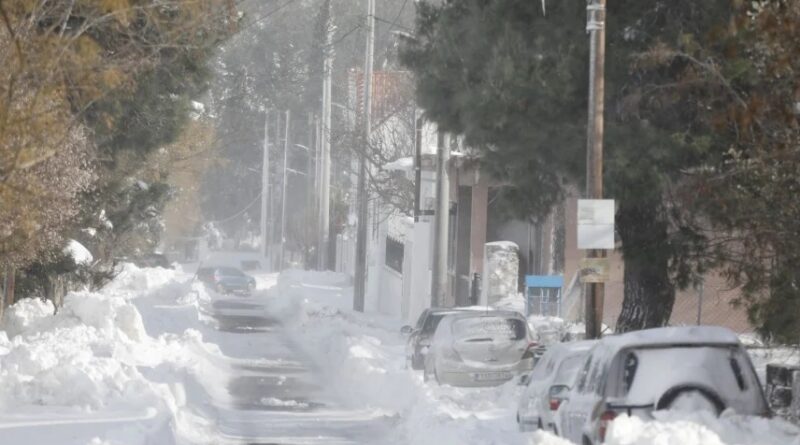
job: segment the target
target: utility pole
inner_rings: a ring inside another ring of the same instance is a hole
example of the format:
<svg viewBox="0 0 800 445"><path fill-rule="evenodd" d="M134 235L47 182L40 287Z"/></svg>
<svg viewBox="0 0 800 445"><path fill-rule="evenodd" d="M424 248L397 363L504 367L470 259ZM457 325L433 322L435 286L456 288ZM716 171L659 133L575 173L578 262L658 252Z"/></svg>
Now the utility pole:
<svg viewBox="0 0 800 445"><path fill-rule="evenodd" d="M587 30L590 34L589 106L588 112L586 190L586 199L603 199L603 148L604 116L604 81L605 59L605 34L606 0L590 0L587 6ZM585 289L586 339L595 339L601 337L604 299L604 283L587 283ZM604 250L595 249L588 251L588 258L604 258L606 255Z"/></svg>
<svg viewBox="0 0 800 445"><path fill-rule="evenodd" d="M290 127L290 110L286 110L285 115L284 151L283 168L283 176L281 220L280 243L279 271L283 270L284 266L285 252L285 244L286 238L285 234L286 216L286 209L288 177L288 173L287 168Z"/></svg>
<svg viewBox="0 0 800 445"><path fill-rule="evenodd" d="M448 165L450 151L449 138L439 129L437 145L437 181L433 265L431 291L432 307L442 307L448 305L449 282L447 269L448 263L448 238L449 216L449 188Z"/></svg>
<svg viewBox="0 0 800 445"><path fill-rule="evenodd" d="M268 129L269 123L269 109L265 112L264 135L264 139L262 161L262 176L261 199L261 213L260 217L261 239L261 254L262 260L266 261L268 253L268 245L269 241L267 220L269 187L269 133ZM268 268L271 270L271 263Z"/></svg>
<svg viewBox="0 0 800 445"><path fill-rule="evenodd" d="M354 310L363 312L365 307L366 275L367 270L366 259L368 215L368 194L366 181L367 169L366 156L370 146L371 124L371 112L374 40L374 22L375 0L367 0L367 39L364 76L364 100L363 131L362 140L363 146L359 161L359 174L357 184L357 230L355 259Z"/></svg>
<svg viewBox="0 0 800 445"><path fill-rule="evenodd" d="M317 270L324 270L325 261L323 257L323 244L324 240L323 221L323 203L322 196L323 194L324 180L322 172L323 168L320 120L320 116L315 116L314 121L314 131L315 141L314 145L316 156L316 168L315 177L317 178L315 191L316 195L316 208L317 250Z"/></svg>
<svg viewBox="0 0 800 445"><path fill-rule="evenodd" d="M415 188L414 211L414 221L419 223L421 214L421 192L422 170L422 156L421 152L422 138L422 131L424 123L422 117L418 117L415 111L415 125L414 158Z"/></svg>
<svg viewBox="0 0 800 445"><path fill-rule="evenodd" d="M315 127L313 114L310 111L307 115L307 163L306 167L307 181L307 193L305 218L305 228L304 233L305 237L304 264L306 270L312 270L315 266L311 264L311 248L314 243L314 239L316 235L316 230L317 204L316 199L318 194L317 191L319 178L317 174L318 155L315 145Z"/></svg>
<svg viewBox="0 0 800 445"><path fill-rule="evenodd" d="M331 14L332 12L330 0L326 0L325 5L327 9L327 20L325 24L325 45L324 50L322 114L322 129L321 140L322 162L321 167L322 173L321 184L320 209L321 217L319 230L320 232L318 252L318 269L323 270L332 268L328 261L330 217L330 199L331 165L330 157L331 125L331 103L333 51L332 44L332 34L333 30Z"/></svg>

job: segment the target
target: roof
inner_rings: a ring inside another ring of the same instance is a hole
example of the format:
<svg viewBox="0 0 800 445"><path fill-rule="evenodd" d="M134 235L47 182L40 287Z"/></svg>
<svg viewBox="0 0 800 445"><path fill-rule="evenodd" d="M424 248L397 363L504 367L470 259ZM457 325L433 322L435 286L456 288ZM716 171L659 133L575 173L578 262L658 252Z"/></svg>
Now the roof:
<svg viewBox="0 0 800 445"><path fill-rule="evenodd" d="M465 311L457 311L448 318L456 319L469 318L482 316L505 317L515 317L525 319L523 315L516 311L504 310L491 309L491 310L481 312L481 311L472 309Z"/></svg>
<svg viewBox="0 0 800 445"><path fill-rule="evenodd" d="M580 341L556 343L547 347L546 354L552 357L556 357L559 361L564 357L579 353L584 353L590 351L598 342L598 340L584 340Z"/></svg>
<svg viewBox="0 0 800 445"><path fill-rule="evenodd" d="M656 328L630 332L625 334L615 335L605 337L601 340L602 344L615 351L630 347L670 345L675 344L693 345L712 344L719 344L740 345L739 339L736 334L727 328L715 326L687 326L685 327L670 327Z"/></svg>

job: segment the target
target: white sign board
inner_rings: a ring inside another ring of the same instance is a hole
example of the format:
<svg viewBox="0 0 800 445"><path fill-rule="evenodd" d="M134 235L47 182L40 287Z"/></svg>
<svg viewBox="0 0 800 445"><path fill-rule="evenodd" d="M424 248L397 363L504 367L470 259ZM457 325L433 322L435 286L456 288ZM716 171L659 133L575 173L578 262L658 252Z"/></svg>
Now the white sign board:
<svg viewBox="0 0 800 445"><path fill-rule="evenodd" d="M583 199L578 200L577 231L578 248L583 250L594 249L614 249L614 226L615 204L614 200L594 200Z"/></svg>

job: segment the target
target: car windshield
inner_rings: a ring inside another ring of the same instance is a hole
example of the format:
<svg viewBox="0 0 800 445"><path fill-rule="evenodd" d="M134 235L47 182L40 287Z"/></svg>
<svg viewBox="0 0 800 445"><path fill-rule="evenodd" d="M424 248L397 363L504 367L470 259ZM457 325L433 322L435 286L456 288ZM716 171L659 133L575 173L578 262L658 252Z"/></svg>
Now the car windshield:
<svg viewBox="0 0 800 445"><path fill-rule="evenodd" d="M515 341L525 339L527 331L524 321L516 318L511 318L495 316L482 316L480 317L472 317L460 319L454 322L453 329L453 333L456 338L463 341L472 341L485 340L492 341L513 340Z"/></svg>

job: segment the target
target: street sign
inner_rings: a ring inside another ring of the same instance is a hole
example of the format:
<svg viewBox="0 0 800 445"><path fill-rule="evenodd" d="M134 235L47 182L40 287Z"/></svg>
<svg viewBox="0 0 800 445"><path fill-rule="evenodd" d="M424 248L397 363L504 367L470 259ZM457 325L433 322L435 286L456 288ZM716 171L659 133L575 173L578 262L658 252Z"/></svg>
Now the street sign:
<svg viewBox="0 0 800 445"><path fill-rule="evenodd" d="M609 272L610 264L608 258L582 258L580 264L580 281L583 283L606 283L609 279Z"/></svg>
<svg viewBox="0 0 800 445"><path fill-rule="evenodd" d="M578 248L583 250L598 249L614 249L614 226L615 204L614 200L609 200L582 199L578 201L578 215L577 234Z"/></svg>

